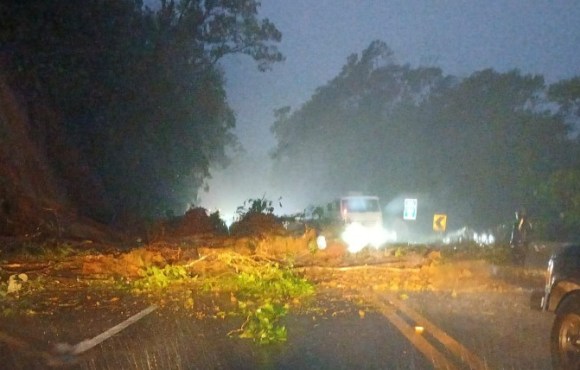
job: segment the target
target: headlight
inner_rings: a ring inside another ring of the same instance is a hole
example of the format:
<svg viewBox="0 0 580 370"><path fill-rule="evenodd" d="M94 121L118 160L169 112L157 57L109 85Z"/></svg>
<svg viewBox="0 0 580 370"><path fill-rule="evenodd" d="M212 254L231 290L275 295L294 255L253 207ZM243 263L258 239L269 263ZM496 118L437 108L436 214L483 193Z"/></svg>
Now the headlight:
<svg viewBox="0 0 580 370"><path fill-rule="evenodd" d="M342 234L342 240L346 243L348 247L348 251L352 253L356 253L363 249L366 245L370 244L368 242L366 229L359 223L353 223L346 226L345 230Z"/></svg>
<svg viewBox="0 0 580 370"><path fill-rule="evenodd" d="M366 227L358 223L353 223L348 225L342 235L342 239L348 246L349 252L354 253L358 252L368 245L378 248L388 242L396 241L396 232L390 232L386 230L381 226Z"/></svg>
<svg viewBox="0 0 580 370"><path fill-rule="evenodd" d="M321 235L319 236L318 236L316 240L317 246L318 248L322 250L326 249L327 245L327 244L325 236Z"/></svg>

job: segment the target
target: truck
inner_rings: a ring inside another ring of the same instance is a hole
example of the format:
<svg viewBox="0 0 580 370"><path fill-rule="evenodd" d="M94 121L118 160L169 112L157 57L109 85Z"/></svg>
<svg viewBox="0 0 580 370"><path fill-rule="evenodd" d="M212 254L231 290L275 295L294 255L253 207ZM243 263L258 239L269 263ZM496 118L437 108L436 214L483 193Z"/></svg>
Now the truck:
<svg viewBox="0 0 580 370"><path fill-rule="evenodd" d="M358 223L364 226L382 226L383 222L382 213L379 202L379 197L366 195L349 195L336 199L335 201L328 204L327 209L332 218L340 219L345 224Z"/></svg>
<svg viewBox="0 0 580 370"><path fill-rule="evenodd" d="M336 199L326 205L325 217L340 222L341 238L348 246L349 252L357 252L367 246L371 246L377 248L390 241L396 240L396 234L392 233L386 231L383 225L383 216L378 196L357 194L350 194Z"/></svg>
<svg viewBox="0 0 580 370"><path fill-rule="evenodd" d="M542 299L540 301L540 309L554 313L555 317L551 331L550 338L553 369L580 369L580 243L567 245L556 251L550 258L546 272L546 281Z"/></svg>

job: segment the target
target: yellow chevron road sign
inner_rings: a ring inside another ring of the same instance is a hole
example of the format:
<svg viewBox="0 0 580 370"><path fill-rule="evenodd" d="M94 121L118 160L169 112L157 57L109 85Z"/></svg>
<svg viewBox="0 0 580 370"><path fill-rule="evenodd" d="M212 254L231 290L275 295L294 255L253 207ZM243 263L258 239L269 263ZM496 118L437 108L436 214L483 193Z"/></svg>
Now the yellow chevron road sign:
<svg viewBox="0 0 580 370"><path fill-rule="evenodd" d="M446 225L447 215L445 214L436 214L434 215L433 224L433 230L435 231L444 232L446 229Z"/></svg>

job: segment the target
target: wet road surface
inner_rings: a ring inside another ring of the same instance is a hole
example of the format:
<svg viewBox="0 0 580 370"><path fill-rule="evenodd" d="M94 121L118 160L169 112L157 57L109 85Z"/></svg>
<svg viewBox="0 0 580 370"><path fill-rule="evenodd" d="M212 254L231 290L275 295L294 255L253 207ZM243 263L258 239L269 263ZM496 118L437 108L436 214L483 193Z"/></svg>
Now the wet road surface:
<svg viewBox="0 0 580 370"><path fill-rule="evenodd" d="M411 294L403 301L390 294L376 294L374 303L356 304L328 296L321 297L321 310L290 315L283 320L289 332L287 342L273 345L259 345L247 340L228 337L227 333L241 326L242 320L238 318L200 320L178 311L159 309L97 346L74 358L58 357L65 361L63 368L88 369L427 369L435 368L550 369L549 330L553 319L552 315L529 309L529 291L517 292L462 293L458 294L428 292ZM4 342L0 345L3 368L21 369L48 368L47 357L42 355L42 351L53 356L52 345L58 342L74 343L96 335L141 310L136 305L131 313L116 313L113 317L105 315L106 310L98 311L90 318L72 313L67 317L30 317L11 327L8 334L24 341L22 347ZM45 327L45 339L34 338L33 330ZM101 327L99 332L88 332L87 320L92 320L91 330ZM423 326L424 332L418 333L414 326ZM432 348L425 351L425 342Z"/></svg>

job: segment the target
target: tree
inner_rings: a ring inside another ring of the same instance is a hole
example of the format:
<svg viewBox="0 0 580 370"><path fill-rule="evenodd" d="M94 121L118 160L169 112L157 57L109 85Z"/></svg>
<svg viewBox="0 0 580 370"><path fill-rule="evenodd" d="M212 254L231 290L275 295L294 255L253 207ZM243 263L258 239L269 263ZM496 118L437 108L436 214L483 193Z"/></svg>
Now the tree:
<svg viewBox="0 0 580 370"><path fill-rule="evenodd" d="M538 200L540 204L538 219L538 232L543 236L552 239L567 241L574 241L580 239L580 169L566 169L555 171L549 178L545 179L538 191Z"/></svg>
<svg viewBox="0 0 580 370"><path fill-rule="evenodd" d="M157 9L144 8L141 0L91 0L82 2L29 0L22 2L5 2L0 5L0 21L3 25L0 43L7 46L7 69L13 72L12 86L17 86L30 101L40 94L47 96L51 105L62 117L69 144L81 148L90 165L104 184L109 198L117 210L150 215L187 204L193 199L208 177L210 165L227 163L226 148L237 143L232 131L236 119L228 104L224 86L224 76L218 62L226 55L242 53L252 57L263 72L284 58L276 46L282 35L268 19L258 19L259 1L227 1L161 0Z"/></svg>
<svg viewBox="0 0 580 370"><path fill-rule="evenodd" d="M278 111L272 130L279 143L273 154L276 170L283 182L311 192L309 202L317 203L350 190L368 191L377 194L387 202L401 194L426 194L433 208L423 212L439 211L449 213L450 227L462 227L464 222L471 226L490 227L501 223L520 205L533 204L538 187L551 173L564 167L571 147L567 129L561 118L546 110L546 88L542 76L524 75L516 70L501 74L490 69L477 72L464 79L444 75L438 68L414 68L396 63L392 52L383 42L375 41L359 57L351 54L339 75L324 86L318 88L309 101L296 111L285 108Z"/></svg>
<svg viewBox="0 0 580 370"><path fill-rule="evenodd" d="M396 161L408 148L402 146L396 135L403 132L407 123L403 121L406 107L414 106L422 99L422 95L438 82L441 76L438 69L412 69L408 66L395 64L392 50L382 41L374 41L359 56L354 54L349 57L340 74L324 86L318 88L310 100L297 111L291 113L289 107L278 111L272 130L279 143L272 154L276 161L275 166L284 182L292 185L309 183L309 202L320 202L321 197L330 197L354 190L376 192L393 196L404 186L407 168L400 166Z"/></svg>
<svg viewBox="0 0 580 370"><path fill-rule="evenodd" d="M472 205L474 221L483 224L501 219L501 215L511 214L514 209L521 205L533 202L533 194L540 181L560 166L564 154L562 150L566 140L566 127L559 119L539 109L544 103L539 99L545 90L542 76L522 76L517 70L502 74L488 69L473 74L431 101L437 113L433 115L434 128L430 134L444 151L449 165L446 175L454 197ZM443 154L437 161L445 161Z"/></svg>
<svg viewBox="0 0 580 370"><path fill-rule="evenodd" d="M580 77L575 77L568 80L560 81L550 86L548 91L548 95L551 100L559 104L560 111L558 113L565 117L577 122L580 117Z"/></svg>
<svg viewBox="0 0 580 370"><path fill-rule="evenodd" d="M558 107L556 114L559 118L566 122L569 126L569 136L573 139L573 144L570 149L571 153L568 164L572 168L580 168L580 77L576 77L571 79L558 82L550 86L548 92L548 97L551 102L555 102Z"/></svg>
<svg viewBox="0 0 580 370"><path fill-rule="evenodd" d="M580 189L580 144L580 77L576 77L558 82L549 87L547 94L549 101L556 104L557 108L555 116L568 124L568 137L570 138L563 147L565 154L562 159L562 166L547 177L541 183L537 192L539 232L545 237L560 240L577 240L580 236Z"/></svg>

